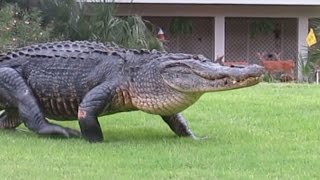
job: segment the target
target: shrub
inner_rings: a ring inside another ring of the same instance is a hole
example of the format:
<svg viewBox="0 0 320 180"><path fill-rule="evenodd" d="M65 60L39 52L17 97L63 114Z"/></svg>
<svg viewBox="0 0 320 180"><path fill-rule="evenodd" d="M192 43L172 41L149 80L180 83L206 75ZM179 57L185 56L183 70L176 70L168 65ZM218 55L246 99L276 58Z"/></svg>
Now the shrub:
<svg viewBox="0 0 320 180"><path fill-rule="evenodd" d="M314 45L310 47L308 47L308 55L302 54L301 54L299 58L298 65L302 69L303 77L303 81L308 82L314 82L315 80L315 74L318 68L319 70L320 68L320 45L319 40L320 42L320 19L312 19L310 22L310 26L314 29L318 42Z"/></svg>
<svg viewBox="0 0 320 180"><path fill-rule="evenodd" d="M153 25L149 22L144 20L139 16L134 15L125 17L119 17L115 15L116 5L115 3L106 1L100 1L90 4L85 4L80 1L78 2L74 0L41 0L41 7L45 15L44 15L46 24L47 23L53 22L53 36L63 40L91 40L105 43L108 42L113 42L121 46L140 49L144 48L149 49L163 49L162 44L155 36L154 38Z"/></svg>
<svg viewBox="0 0 320 180"><path fill-rule="evenodd" d="M41 24L42 20L40 11L35 9L31 11L24 10L20 8L15 4L4 4L0 10L0 52L31 44L35 42L43 42L49 40L49 36L51 29L47 27L47 28L42 27Z"/></svg>

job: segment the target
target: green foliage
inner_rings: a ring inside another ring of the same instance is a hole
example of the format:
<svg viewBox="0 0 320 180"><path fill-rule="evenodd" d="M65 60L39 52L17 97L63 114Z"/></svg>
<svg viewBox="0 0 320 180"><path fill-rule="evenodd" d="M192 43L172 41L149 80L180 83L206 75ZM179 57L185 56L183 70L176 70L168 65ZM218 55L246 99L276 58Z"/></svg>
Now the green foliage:
<svg viewBox="0 0 320 180"><path fill-rule="evenodd" d="M319 44L320 38L320 19L313 19L312 24L311 22L311 27L313 27L315 31L317 37L318 43L312 46L313 47L308 47L308 56L302 54L299 58L299 66L302 67L302 71L304 76L304 81L311 82L313 82L315 79L315 71L318 69L320 69L320 42Z"/></svg>
<svg viewBox="0 0 320 180"><path fill-rule="evenodd" d="M276 31L276 26L273 21L267 20L259 20L261 21L256 21L251 23L250 26L250 32L251 38L253 38L260 34L266 35L267 34L274 33L275 29Z"/></svg>
<svg viewBox="0 0 320 180"><path fill-rule="evenodd" d="M25 10L29 8L29 1L31 0L0 0L0 6L2 6L6 4L15 4L19 6L20 8Z"/></svg>
<svg viewBox="0 0 320 180"><path fill-rule="evenodd" d="M300 55L298 62L300 67L302 67L302 72L304 76L304 81L309 82L313 82L315 79L315 74L316 70L320 68L320 49L316 48L309 48L308 51L308 55L307 57L302 55L301 57Z"/></svg>
<svg viewBox="0 0 320 180"><path fill-rule="evenodd" d="M84 24L85 20L84 21L83 11L80 10L80 5L74 0L41 0L41 10L43 11L44 21L45 24L48 24L52 23L53 25L52 37L59 38L57 39L62 39L81 40L88 39L88 36L85 37L84 34L88 34L90 32L90 28L88 25ZM82 36L82 39L78 38Z"/></svg>
<svg viewBox="0 0 320 180"><path fill-rule="evenodd" d="M41 42L48 41L50 32L50 28L45 28L41 26L41 18L40 11L34 9L31 11L27 11L18 7L17 5L5 4L0 10L0 52L16 48L17 47L23 46L37 42Z"/></svg>
<svg viewBox="0 0 320 180"><path fill-rule="evenodd" d="M42 8L45 13L45 22L53 22L54 26L53 35L61 39L80 40L92 40L105 43L108 42L114 42L124 47L133 48L162 49L161 42L155 38L152 31L153 27L149 22L145 21L139 16L117 17L115 14L116 7L115 3L108 1L98 1L92 4L85 4L81 2L77 2L74 0L42 0Z"/></svg>
<svg viewBox="0 0 320 180"><path fill-rule="evenodd" d="M120 45L128 48L147 49L154 49L163 50L162 44L154 35L154 26L149 22L144 20L139 16L117 17L115 14L116 7L115 3L106 1L97 1L92 4L86 4L80 1L72 0L40 0L41 11L29 8L29 1L19 0L14 0L7 4L3 2L0 3L0 40L1 44L0 51L4 51L9 49L13 49L17 47L39 42L54 40L86 40L104 42L114 42Z"/></svg>
<svg viewBox="0 0 320 180"><path fill-rule="evenodd" d="M272 83L276 82L270 73L265 73L263 77L263 82L267 82Z"/></svg>
<svg viewBox="0 0 320 180"><path fill-rule="evenodd" d="M194 132L200 136L208 136L208 139L197 141L187 138L180 138L174 135L166 124L157 116L139 112L122 113L100 118L100 122L105 136L105 143L93 144L86 142L82 139L59 139L41 138L23 127L18 127L17 131L0 130L1 158L0 169L1 179L128 179L155 179L159 180L178 179L184 180L191 179L259 179L320 179L320 153L319 149L320 115L319 86L304 84L271 84L264 83L250 88L206 94L193 106L183 112ZM62 122L63 125L79 129L78 122Z"/></svg>
<svg viewBox="0 0 320 180"><path fill-rule="evenodd" d="M192 34L193 30L193 24L191 19L190 18L182 17L176 17L178 18L173 18L170 24L170 25L169 29L171 34L175 35L184 34Z"/></svg>

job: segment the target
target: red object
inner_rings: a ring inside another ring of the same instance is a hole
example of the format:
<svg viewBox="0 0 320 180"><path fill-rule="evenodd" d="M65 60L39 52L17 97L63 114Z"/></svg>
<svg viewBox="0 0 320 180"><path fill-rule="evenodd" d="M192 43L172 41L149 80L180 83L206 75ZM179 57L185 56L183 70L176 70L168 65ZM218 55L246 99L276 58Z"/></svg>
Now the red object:
<svg viewBox="0 0 320 180"><path fill-rule="evenodd" d="M163 30L160 28L157 35L158 38L163 41L165 40L165 36Z"/></svg>
<svg viewBox="0 0 320 180"><path fill-rule="evenodd" d="M280 79L282 82L286 82L293 81L294 79L294 74L295 62L292 60L262 60L262 64L271 76L272 75L277 73L281 73L280 78Z"/></svg>
<svg viewBox="0 0 320 180"><path fill-rule="evenodd" d="M293 74L294 72L295 64L293 60L278 60L280 61L274 60L262 60L262 64L269 73L273 73L280 72L284 73Z"/></svg>

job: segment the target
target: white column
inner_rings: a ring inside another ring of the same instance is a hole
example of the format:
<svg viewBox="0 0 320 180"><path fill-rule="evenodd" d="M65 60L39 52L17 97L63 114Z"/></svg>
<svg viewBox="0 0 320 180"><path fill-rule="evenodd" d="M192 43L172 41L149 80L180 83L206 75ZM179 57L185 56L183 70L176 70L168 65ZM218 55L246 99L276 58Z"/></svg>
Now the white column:
<svg viewBox="0 0 320 180"><path fill-rule="evenodd" d="M215 16L214 31L214 48L215 46L214 52L215 58L226 55L225 54L225 16ZM223 60L224 62L224 59Z"/></svg>
<svg viewBox="0 0 320 180"><path fill-rule="evenodd" d="M298 54L299 52L298 57L299 59L301 55L302 56L305 57L308 55L308 52L306 40L308 32L309 18L307 17L298 17ZM302 68L299 64L300 63L297 63L298 69L298 80L300 81L303 79ZM300 61L298 59L296 60Z"/></svg>

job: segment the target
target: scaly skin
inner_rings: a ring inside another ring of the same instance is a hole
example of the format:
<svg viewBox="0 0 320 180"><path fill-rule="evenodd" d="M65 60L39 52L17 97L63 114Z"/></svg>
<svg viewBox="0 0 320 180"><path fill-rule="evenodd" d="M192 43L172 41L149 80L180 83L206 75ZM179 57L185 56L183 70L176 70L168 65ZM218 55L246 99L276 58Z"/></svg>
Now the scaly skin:
<svg viewBox="0 0 320 180"><path fill-rule="evenodd" d="M57 120L71 120L78 119L82 136L91 142L98 142L103 141L103 136L97 117L114 113L137 110L159 115L178 136L189 136L195 138L185 119L180 113L194 103L206 92L221 91L252 86L258 83L264 71L262 67L255 65L244 67L226 67L214 63L202 56L178 53L175 54L155 51L123 49L111 44L106 45L85 41L75 42L66 41L62 42L44 43L19 49L0 56L0 110L6 110L0 116L0 128L12 129L23 123L31 130L39 134L52 135L59 135L70 137L80 135L77 131L47 122L46 118Z"/></svg>

